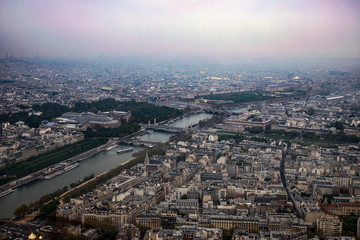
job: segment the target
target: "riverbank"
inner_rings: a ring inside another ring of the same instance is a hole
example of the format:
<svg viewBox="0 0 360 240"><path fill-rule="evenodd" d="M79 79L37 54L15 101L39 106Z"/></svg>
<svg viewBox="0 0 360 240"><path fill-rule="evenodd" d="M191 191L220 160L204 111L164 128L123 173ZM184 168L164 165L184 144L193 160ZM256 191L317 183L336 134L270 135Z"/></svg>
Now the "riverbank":
<svg viewBox="0 0 360 240"><path fill-rule="evenodd" d="M109 146L113 145L117 140L111 139L106 143L102 145L93 148L87 151L66 159L60 162L51 165L28 175L5 184L5 185L0 186L1 193L2 192L7 191L11 189L15 189L31 182L42 178L44 172L49 171L50 173L50 169L53 169L60 164L68 163L70 165L79 162L83 161L102 151Z"/></svg>
<svg viewBox="0 0 360 240"><path fill-rule="evenodd" d="M60 199L62 203L68 202L71 198L76 197L95 189L97 185L103 183L120 174L124 169L128 169L138 164L143 162L145 157L145 151L141 151L137 153L137 156L130 158L132 159L127 160L119 165L99 175L83 184L79 185L78 187L68 191L68 192L63 194ZM165 149L166 145L165 144L155 148L146 150L150 158L153 155L160 155L165 154Z"/></svg>
<svg viewBox="0 0 360 240"><path fill-rule="evenodd" d="M0 218L12 218L14 210L22 204L27 204L38 201L40 197L53 193L58 189L63 189L72 184L79 181L92 174L98 177L96 181L103 179L105 181L105 175L113 172L111 170L119 166L119 173L121 173L122 169L129 168L142 161L145 156L145 151L138 153L136 157L142 156L138 162L131 155L136 152L144 149L144 147L138 146L132 146L135 151L118 154L116 150L129 148L128 144L123 146L120 144L118 148L107 151L101 151L122 139L130 139L135 137L139 137L145 133L146 137L151 136L149 140L152 141L157 141L160 139L153 139L159 137L156 131L150 134L144 130L132 134L126 137L118 139L112 138L110 142L99 147L99 152L95 154L85 161L81 162L80 166L51 179L44 181L35 181L19 188L15 189L14 193L8 195L0 199L0 206L7 206L4 208L0 208ZM203 113L187 116L178 120L174 123L181 123L180 127L197 122L203 118L207 118L212 115ZM79 185L66 195L67 200L76 195L81 196L79 190L83 189L87 192L92 189L82 182L81 183L81 189ZM160 132L165 136L161 136L161 142L167 142L169 139L169 135L174 135L164 132ZM152 148L148 150L150 156L156 148ZM153 154L161 155L165 150L161 148L161 153L159 152ZM91 185L96 183L94 178L93 181L90 181ZM61 195L64 199L63 191L57 197Z"/></svg>
<svg viewBox="0 0 360 240"><path fill-rule="evenodd" d="M12 218L14 210L23 204L30 204L39 201L41 197L51 194L60 189L68 188L73 183L79 182L83 179L92 175L96 176L105 172L132 158L133 153L144 149L144 147L134 146L133 152L128 152L119 154L115 152L120 149L128 148L130 146L120 144L117 148L109 151L102 151L94 155L81 163L78 167L53 178L48 180L36 180L28 184L26 184L18 188L12 193L0 199L0 206L7 206L0 209L0 218L5 219Z"/></svg>
<svg viewBox="0 0 360 240"><path fill-rule="evenodd" d="M46 203L42 204L43 205L50 202L54 200L59 200L61 206L62 205L67 202L72 198L79 196L90 191L94 189L98 186L118 175L125 169L128 169L140 163L144 160L146 152L142 151L138 152L137 156L131 158L123 162L119 165L109 170L99 174L94 178L90 179L71 189L65 192L61 193L56 193L60 190L48 195L52 197L47 198ZM36 212L31 212L26 214L21 218L16 221L23 222L30 221L36 218L37 214L39 210L34 211ZM154 149L148 150L150 156L160 154L165 154L164 150L166 145L163 145Z"/></svg>
<svg viewBox="0 0 360 240"><path fill-rule="evenodd" d="M60 205L64 204L64 198L67 197L68 197L75 193L74 192L82 189L83 188L87 188L87 186L95 183L99 181L99 179L105 176L107 176L105 175L110 173L108 172L114 171L118 168L122 166L131 162L132 161L136 160L136 157L134 157L130 159L120 164L120 165L105 172L100 174L93 178L85 182L84 182L77 186L60 195L59 197Z"/></svg>

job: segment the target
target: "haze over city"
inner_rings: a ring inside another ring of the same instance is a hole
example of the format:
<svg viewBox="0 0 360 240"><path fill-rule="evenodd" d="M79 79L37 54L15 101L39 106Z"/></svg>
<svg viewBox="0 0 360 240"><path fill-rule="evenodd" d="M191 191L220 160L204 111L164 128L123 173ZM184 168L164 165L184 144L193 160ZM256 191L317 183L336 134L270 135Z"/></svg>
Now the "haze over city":
<svg viewBox="0 0 360 240"><path fill-rule="evenodd" d="M0 0L0 239L157 240L360 240L360 0Z"/></svg>
<svg viewBox="0 0 360 240"><path fill-rule="evenodd" d="M100 56L119 57L138 56L163 56L167 57L184 56L207 56L240 57L255 56L275 58L314 57L360 58L360 2L356 0L287 1L281 0L270 1L264 0L253 1L233 0L224 1L218 0L156 0L86 1L82 0L72 1L68 0L56 1L36 0L32 1L20 0L2 0L0 4L0 54L10 53L22 57L32 57L38 55L42 57L86 58Z"/></svg>

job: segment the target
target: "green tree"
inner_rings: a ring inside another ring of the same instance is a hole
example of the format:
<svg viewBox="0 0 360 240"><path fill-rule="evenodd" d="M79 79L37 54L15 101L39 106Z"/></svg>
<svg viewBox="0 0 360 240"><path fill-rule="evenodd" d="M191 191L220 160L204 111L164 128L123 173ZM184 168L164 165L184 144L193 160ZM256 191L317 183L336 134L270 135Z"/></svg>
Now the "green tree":
<svg viewBox="0 0 360 240"><path fill-rule="evenodd" d="M21 206L16 209L15 208L14 214L16 217L20 217L20 218L24 216L29 212L29 208L26 204L22 204Z"/></svg>
<svg viewBox="0 0 360 240"><path fill-rule="evenodd" d="M311 116L311 114L312 116L315 112L314 108L311 108L311 107L307 109L306 112L307 114Z"/></svg>
<svg viewBox="0 0 360 240"><path fill-rule="evenodd" d="M357 218L353 213L352 215L348 217L343 221L342 228L342 235L347 236L356 236L357 230Z"/></svg>
<svg viewBox="0 0 360 240"><path fill-rule="evenodd" d="M57 205L59 205L59 201L58 200L54 200L48 203L43 205L40 209L40 216L45 216L51 214L56 211Z"/></svg>
<svg viewBox="0 0 360 240"><path fill-rule="evenodd" d="M247 138L244 135L240 134L229 135L225 134L220 134L222 135L218 135L218 141L227 140L233 139L238 143Z"/></svg>
<svg viewBox="0 0 360 240"><path fill-rule="evenodd" d="M97 240L115 240L117 235L117 232L116 231L113 231L109 232L105 232L101 234L98 238L95 239Z"/></svg>
<svg viewBox="0 0 360 240"><path fill-rule="evenodd" d="M208 126L210 127L215 125L216 124L222 123L225 116L224 114L220 114L218 115L216 114L214 115L210 118L208 119L200 120L198 124L199 124L200 127L204 127Z"/></svg>
<svg viewBox="0 0 360 240"><path fill-rule="evenodd" d="M135 224L138 229L139 229L140 233L141 240L143 238L146 232L146 231L152 229L149 227L147 227L143 225L139 224Z"/></svg>
<svg viewBox="0 0 360 240"><path fill-rule="evenodd" d="M101 145L107 142L107 138L94 138L92 139L86 139L72 144L66 145L57 149L29 158L25 161L19 162L12 164L7 165L7 166L0 169L0 175L11 175L15 173L17 178L19 178L32 173L36 171L57 163L64 160L96 147ZM12 180L9 177L8 180Z"/></svg>
<svg viewBox="0 0 360 240"><path fill-rule="evenodd" d="M336 121L334 125L334 126L336 129L341 131L344 130L344 123L342 122Z"/></svg>
<svg viewBox="0 0 360 240"><path fill-rule="evenodd" d="M349 189L346 187L342 187L341 186L340 191L343 195L348 196L349 194Z"/></svg>
<svg viewBox="0 0 360 240"><path fill-rule="evenodd" d="M117 230L115 226L108 222L104 222L94 219L86 219L84 224L86 228L98 228L105 232L113 232Z"/></svg>
<svg viewBox="0 0 360 240"><path fill-rule="evenodd" d="M257 134L263 132L263 128L261 127L251 127L253 128L249 128L248 130L250 133L254 133Z"/></svg>

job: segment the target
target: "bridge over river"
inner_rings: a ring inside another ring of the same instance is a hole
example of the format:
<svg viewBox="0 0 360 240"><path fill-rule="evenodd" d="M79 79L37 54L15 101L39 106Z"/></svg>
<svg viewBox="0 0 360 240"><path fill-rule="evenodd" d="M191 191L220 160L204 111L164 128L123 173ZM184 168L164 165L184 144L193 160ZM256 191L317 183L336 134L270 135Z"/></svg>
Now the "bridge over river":
<svg viewBox="0 0 360 240"><path fill-rule="evenodd" d="M146 126L146 129L151 130L162 131L174 133L184 131L185 129L194 127L198 124L193 124L189 126L184 128L180 127L177 127L169 125L157 125L151 124Z"/></svg>
<svg viewBox="0 0 360 240"><path fill-rule="evenodd" d="M183 131L185 129L183 128L175 127L167 125L153 125L153 124L147 127L147 129L148 129L160 131L170 132L174 133Z"/></svg>
<svg viewBox="0 0 360 240"><path fill-rule="evenodd" d="M130 145L143 146L141 145L148 146L155 146L163 144L162 142L147 141L139 139L128 139L126 140L121 141L118 143L132 144Z"/></svg>

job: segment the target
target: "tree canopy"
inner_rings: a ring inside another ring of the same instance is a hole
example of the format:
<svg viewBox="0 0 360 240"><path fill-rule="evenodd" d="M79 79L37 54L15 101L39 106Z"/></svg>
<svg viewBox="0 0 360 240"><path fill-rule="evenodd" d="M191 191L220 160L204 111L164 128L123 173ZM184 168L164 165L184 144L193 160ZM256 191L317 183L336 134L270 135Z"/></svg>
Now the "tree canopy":
<svg viewBox="0 0 360 240"><path fill-rule="evenodd" d="M40 105L33 105L32 108L35 111L42 112L40 116L34 115L28 115L28 110L13 114L4 114L0 115L0 123L9 122L12 124L20 120L26 123L30 127L38 127L42 121L46 120L50 121L54 118L58 117L67 112L87 112L110 111L114 110L123 111L131 111L133 117L133 121L139 123L141 122L146 123L153 120L156 118L158 122L174 117L180 116L184 111L163 106L157 106L153 104L142 102L129 101L121 102L111 98L95 101L90 103L84 102L76 102L74 107L70 108L66 106L55 103L47 103ZM22 109L25 110L26 106L18 106Z"/></svg>

